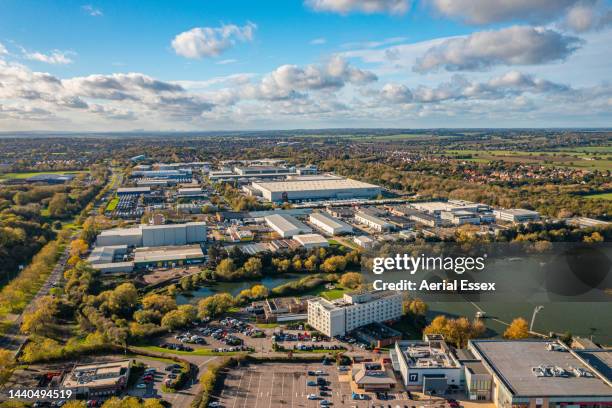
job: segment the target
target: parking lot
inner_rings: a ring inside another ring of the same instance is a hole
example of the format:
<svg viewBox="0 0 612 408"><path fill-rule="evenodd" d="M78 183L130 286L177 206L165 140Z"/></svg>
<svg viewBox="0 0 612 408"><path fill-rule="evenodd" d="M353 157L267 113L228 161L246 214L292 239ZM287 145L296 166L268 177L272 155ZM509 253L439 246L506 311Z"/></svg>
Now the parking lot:
<svg viewBox="0 0 612 408"><path fill-rule="evenodd" d="M368 407L399 408L448 408L448 404L442 399L421 396L421 400L410 400L405 390L398 390L388 393L389 400L378 400L373 393L366 393L369 399L363 400L353 400L350 384L346 381L340 381L337 366L325 366L319 363L290 363L257 363L228 370L220 394L213 397L212 401L218 401L223 408L248 408L297 407L310 408L321 407L321 401L325 400L329 401L331 407L346 407L363 408ZM327 380L327 396L320 396L319 386L308 386L308 381L316 381L317 376L308 375L308 371L324 370L327 374L321 377ZM309 394L315 394L318 399L311 400L307 399Z"/></svg>

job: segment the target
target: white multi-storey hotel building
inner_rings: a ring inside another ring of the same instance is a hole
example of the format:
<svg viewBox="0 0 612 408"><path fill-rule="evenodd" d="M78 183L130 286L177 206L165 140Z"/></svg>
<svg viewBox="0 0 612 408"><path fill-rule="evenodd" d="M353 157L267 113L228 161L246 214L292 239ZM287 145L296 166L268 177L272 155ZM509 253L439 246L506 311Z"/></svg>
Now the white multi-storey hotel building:
<svg viewBox="0 0 612 408"><path fill-rule="evenodd" d="M308 301L308 324L320 332L330 337L346 334L359 327L375 322L382 322L395 320L400 318L402 314L402 296L399 292L383 291L349 294L344 294L342 299L331 301L321 298L315 298Z"/></svg>

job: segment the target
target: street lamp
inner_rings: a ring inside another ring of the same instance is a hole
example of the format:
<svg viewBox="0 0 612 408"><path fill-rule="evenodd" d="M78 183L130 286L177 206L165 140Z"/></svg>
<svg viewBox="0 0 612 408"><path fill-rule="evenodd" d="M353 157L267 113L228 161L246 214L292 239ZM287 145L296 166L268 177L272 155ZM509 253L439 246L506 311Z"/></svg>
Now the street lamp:
<svg viewBox="0 0 612 408"><path fill-rule="evenodd" d="M531 332L533 331L533 327L536 315L544 308L542 305L539 305L535 307L533 312L529 330Z"/></svg>

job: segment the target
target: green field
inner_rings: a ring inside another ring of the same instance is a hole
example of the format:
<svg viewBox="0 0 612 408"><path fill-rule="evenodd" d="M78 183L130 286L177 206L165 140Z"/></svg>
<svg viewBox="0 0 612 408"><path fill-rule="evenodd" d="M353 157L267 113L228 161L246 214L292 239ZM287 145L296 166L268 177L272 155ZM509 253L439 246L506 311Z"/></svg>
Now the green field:
<svg viewBox="0 0 612 408"><path fill-rule="evenodd" d="M612 193L599 193L597 194L592 194L583 196L584 198L589 199L597 199L608 200L612 200Z"/></svg>
<svg viewBox="0 0 612 408"><path fill-rule="evenodd" d="M0 174L0 179L4 179L8 180L13 179L25 179L36 175L43 174L77 174L85 172L83 171L44 171L42 172L36 172L14 173L6 173Z"/></svg>
<svg viewBox="0 0 612 408"><path fill-rule="evenodd" d="M114 197L108 204L106 208L106 211L114 211L116 208L119 202L119 198L118 197Z"/></svg>
<svg viewBox="0 0 612 408"><path fill-rule="evenodd" d="M461 158L457 157L458 160L463 160L483 163L496 160L502 160L508 162L516 162L530 164L538 164L546 166L567 167L579 169L600 170L612 170L612 159L604 154L608 152L612 153L611 148L607 146L600 147L588 147L571 150L545 151L477 150L468 149L464 150L446 150L444 154L457 156L470 155L472 158Z"/></svg>

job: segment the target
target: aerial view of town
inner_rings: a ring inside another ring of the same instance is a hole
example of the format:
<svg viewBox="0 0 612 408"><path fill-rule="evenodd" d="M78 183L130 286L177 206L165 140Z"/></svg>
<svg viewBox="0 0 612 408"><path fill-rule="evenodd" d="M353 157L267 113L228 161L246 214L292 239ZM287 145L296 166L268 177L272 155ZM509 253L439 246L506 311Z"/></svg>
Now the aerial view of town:
<svg viewBox="0 0 612 408"><path fill-rule="evenodd" d="M612 55L612 4L607 0L343 0L98 2L7 0L0 2L0 408L42 407L319 408L608 408L612 406Z"/></svg>

